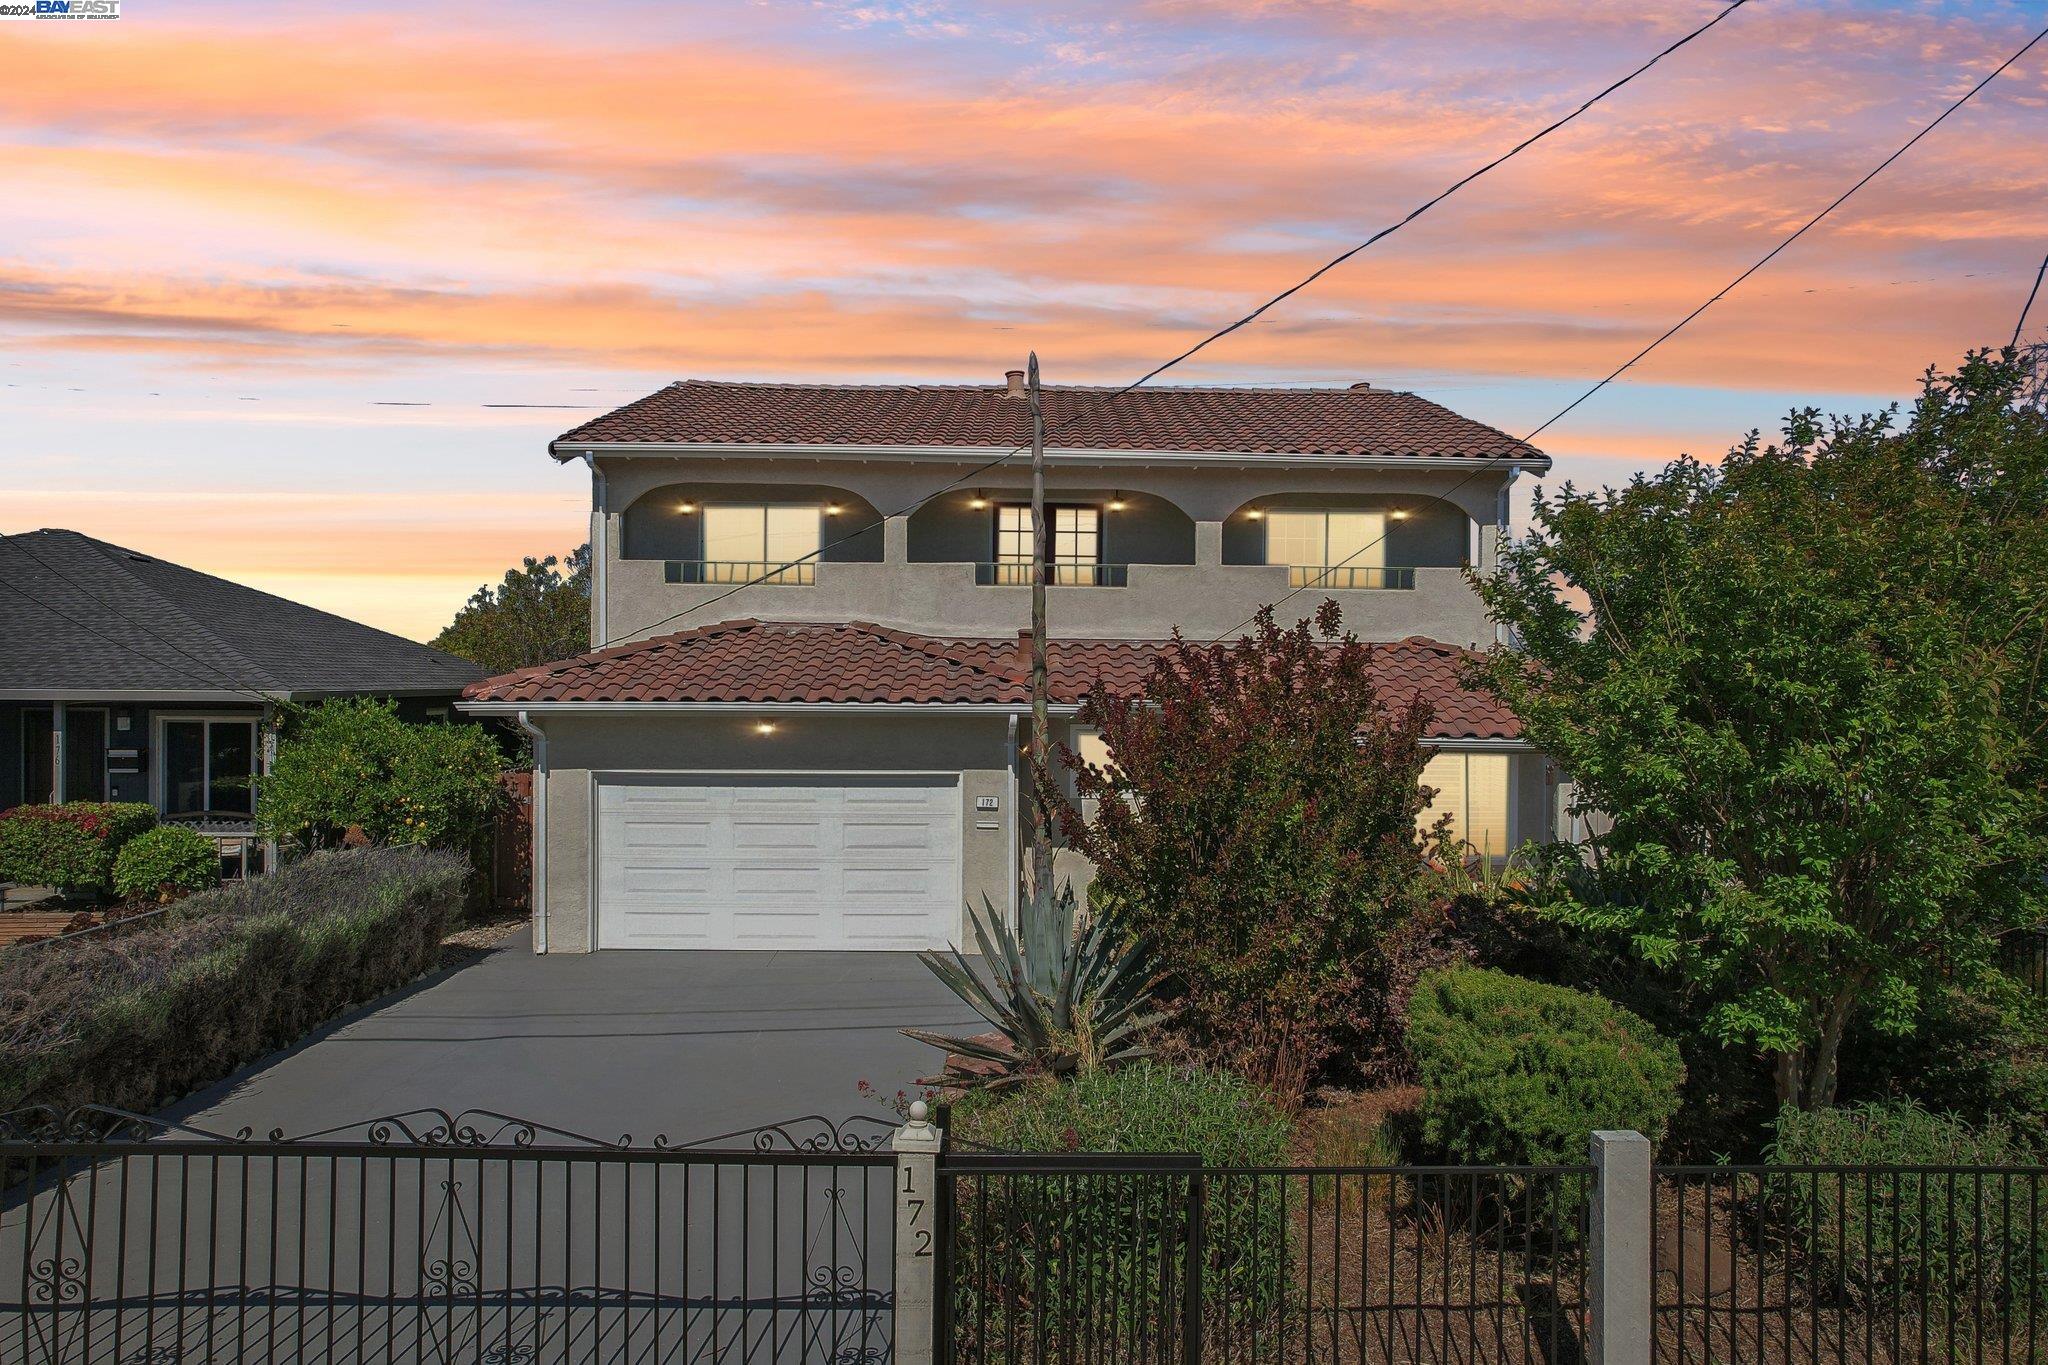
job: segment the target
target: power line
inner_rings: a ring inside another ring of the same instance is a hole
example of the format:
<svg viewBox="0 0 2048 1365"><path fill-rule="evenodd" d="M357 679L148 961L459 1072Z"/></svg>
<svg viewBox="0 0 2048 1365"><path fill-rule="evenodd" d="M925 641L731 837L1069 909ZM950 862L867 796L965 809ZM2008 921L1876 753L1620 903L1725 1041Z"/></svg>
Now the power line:
<svg viewBox="0 0 2048 1365"><path fill-rule="evenodd" d="M1521 439L1526 443L1581 405L1672 337L1823 220L1964 105L2048 35L2045 27L1924 127L1820 211L1728 283L1617 368L1599 380ZM1269 610L1326 581L1330 575L1385 540L1384 532L1334 565L1327 566L1314 578L1258 610ZM1210 642L1218 643L1255 622L1257 612ZM1445 496L1472 480L1481 470L1476 468L1446 488ZM2043 273L2048 273L2048 260L2044 260Z"/></svg>
<svg viewBox="0 0 2048 1365"><path fill-rule="evenodd" d="M2048 276L2048 256L2044 256L2042 264L2039 269L2015 327L2010 347L2017 348L2035 299L2040 291L2044 276Z"/></svg>
<svg viewBox="0 0 2048 1365"><path fill-rule="evenodd" d="M1207 335L1184 351L1110 393L1085 412L1078 411L1045 429L1046 438L1185 362L1215 342L1244 327L1354 257L1415 220L1468 185L1575 120L1610 95L1637 79L1663 60L1708 32L1751 0L1733 0L1725 8L1571 110L1491 160L1457 180L1400 219L1334 257L1243 316ZM1028 441L948 482L901 509L703 601L633 631L635 637L673 623L775 577L869 533L893 517L908 516L931 501L971 481L1028 449ZM597 648L606 647L622 637L609 635Z"/></svg>

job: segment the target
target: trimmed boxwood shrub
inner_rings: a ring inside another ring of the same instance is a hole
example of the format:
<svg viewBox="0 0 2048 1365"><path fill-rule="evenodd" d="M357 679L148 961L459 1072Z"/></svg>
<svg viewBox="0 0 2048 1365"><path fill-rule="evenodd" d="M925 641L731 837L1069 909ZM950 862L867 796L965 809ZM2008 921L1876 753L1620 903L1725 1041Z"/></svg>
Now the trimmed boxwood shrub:
<svg viewBox="0 0 2048 1365"><path fill-rule="evenodd" d="M1477 1164L1524 1165L1572 1164L1586 1161L1589 1133L1603 1129L1633 1129L1661 1142L1678 1107L1685 1072L1677 1047L1643 1020L1602 997L1484 969L1460 968L1424 975L1411 1002L1408 1038L1424 1091L1420 1112L1423 1142L1454 1161Z"/></svg>
<svg viewBox="0 0 2048 1365"><path fill-rule="evenodd" d="M111 888L115 860L124 845L156 824L156 815L150 805L135 803L72 802L59 805L22 805L0 813L0 880L20 884L53 886L66 891L105 891Z"/></svg>
<svg viewBox="0 0 2048 1365"><path fill-rule="evenodd" d="M1085 1304L1093 1327L1069 1326L1067 1341L1092 1330L1102 1339L1133 1340L1159 1306L1155 1299L1161 1264L1176 1256L1185 1224L1189 1182L1165 1173L972 1175L955 1186L961 1210L955 1233L956 1275L973 1320L1014 1339L1028 1355L1039 1308L1056 1303ZM1210 1166L1273 1166L1285 1162L1290 1122L1265 1093L1234 1073L1140 1061L1113 1070L1095 1069L1066 1080L1044 1078L1010 1093L972 1092L953 1109L948 1128L969 1152L990 1147L1014 1152L1193 1153ZM1288 1231L1284 1201L1270 1181L1211 1181L1206 1205L1204 1293L1212 1311L1233 1323L1262 1314L1279 1284L1273 1268L1286 1262Z"/></svg>
<svg viewBox="0 0 2048 1365"><path fill-rule="evenodd" d="M116 893L125 898L153 898L167 902L220 883L221 856L214 842L193 830L173 825L160 825L137 836L121 849L115 860L113 883Z"/></svg>
<svg viewBox="0 0 2048 1365"><path fill-rule="evenodd" d="M65 1110L88 1102L147 1112L220 1078L355 1005L403 986L434 967L446 928L457 915L468 870L462 859L446 852L404 848L350 850L314 855L270 875L195 894L127 933L109 939L93 936L0 955L0 1112L39 1103Z"/></svg>
<svg viewBox="0 0 2048 1365"><path fill-rule="evenodd" d="M2048 1178L2039 1170L2043 1149L2020 1132L1996 1121L1974 1128L1953 1115L1935 1114L1908 1101L1801 1112L1788 1108L1779 1115L1768 1158L1773 1164L1823 1169L1790 1173L1757 1191L1767 1219L1774 1214L1793 1227L1792 1247L1807 1258L1814 1283L1839 1283L1880 1301L1955 1305L1965 1310L1956 1325L1969 1341L1977 1312L1995 1337L2001 1323L2048 1314L2048 1243L2036 1223ZM2006 1182L1993 1174L1948 1174L1938 1168L2032 1167ZM1879 1170L1841 1173L1833 1167L1875 1167Z"/></svg>

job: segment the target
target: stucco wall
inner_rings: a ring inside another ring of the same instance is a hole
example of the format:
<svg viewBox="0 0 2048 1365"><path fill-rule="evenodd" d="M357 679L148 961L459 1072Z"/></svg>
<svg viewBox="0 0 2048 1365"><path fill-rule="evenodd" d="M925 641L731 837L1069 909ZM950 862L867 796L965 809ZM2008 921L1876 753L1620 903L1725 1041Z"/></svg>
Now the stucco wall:
<svg viewBox="0 0 2048 1365"><path fill-rule="evenodd" d="M1106 559L1134 564L1125 587L1055 589L1049 618L1055 635L1156 639L1177 625L1191 634L1231 631L1260 605L1288 593L1284 570L1220 560L1261 558L1243 547L1258 525L1240 515L1246 505L1271 497L1410 507L1416 515L1390 528L1387 564L1425 566L1413 590L1333 591L1351 627L1370 640L1425 635L1455 643L1491 643L1494 629L1456 567L1466 556L1472 522L1490 524L1506 473L1415 467L1387 470L1304 467L1273 463L1094 467L1055 463L1048 472L1049 497L1098 500L1119 492L1137 514L1123 540L1112 525ZM907 506L974 465L948 460L880 459L852 461L747 455L727 457L603 457L609 507L603 629L613 643L733 617L819 621L868 620L943 635L1007 635L1028 622L1028 590L975 585L969 564L989 558L985 510L969 504L1028 499L1025 471L1004 465L940 496L881 534L890 563L820 564L815 585L766 585L734 594L679 621L678 615L729 591L725 587L664 583L659 560L625 557L622 510L648 494L688 488L697 497L788 495L807 488L883 510ZM665 539L635 527L633 553L689 547L686 531L674 527ZM857 547L862 560L873 561L871 533ZM1487 568L1491 549L1482 535L1478 566ZM1306 612L1325 593L1294 598Z"/></svg>
<svg viewBox="0 0 2048 1365"><path fill-rule="evenodd" d="M539 721L548 736L547 831L547 933L550 952L585 952L593 948L592 801L598 775L665 772L957 772L961 774L963 906L988 896L998 907L1008 907L1014 876L1014 798L1007 766L1007 719L1001 715L815 714L656 713L583 717L548 716ZM996 798L995 830L977 828L992 813L975 809L978 797ZM776 733L761 736L754 727L762 719L773 719Z"/></svg>
<svg viewBox="0 0 2048 1365"><path fill-rule="evenodd" d="M1030 590L1022 586L977 586L971 563L820 564L808 585L762 584L734 592L727 586L665 583L660 562L625 559L609 566L610 633L616 642L741 617L780 621L865 621L943 636L1009 636L1028 627ZM1175 625L1191 636L1211 636L1234 630L1259 606L1289 594L1288 570L1278 565L1202 565L1132 564L1123 587L1054 586L1048 590L1048 624L1054 638L1163 638ZM1346 626L1368 640L1393 640L1418 634L1460 645L1492 643L1495 629L1458 568L1423 568L1410 589L1313 589L1293 596L1283 609L1305 617L1326 597L1338 601ZM678 612L719 599L703 612L676 620Z"/></svg>

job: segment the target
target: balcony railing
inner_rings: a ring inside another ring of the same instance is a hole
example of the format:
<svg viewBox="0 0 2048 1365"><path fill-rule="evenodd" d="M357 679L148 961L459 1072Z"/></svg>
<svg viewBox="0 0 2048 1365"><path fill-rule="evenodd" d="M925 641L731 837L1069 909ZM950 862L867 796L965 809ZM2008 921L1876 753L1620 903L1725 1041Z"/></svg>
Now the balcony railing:
<svg viewBox="0 0 2048 1365"><path fill-rule="evenodd" d="M1047 565L1046 583L1057 586L1123 587L1127 585L1129 565L1101 563L1052 563ZM1027 561L978 562L975 566L977 586L1029 586L1032 581L1032 564Z"/></svg>
<svg viewBox="0 0 2048 1365"><path fill-rule="evenodd" d="M1336 589L1413 589L1415 585L1415 569L1411 567L1357 566L1342 565L1332 566L1289 565L1290 586L1299 588L1312 587Z"/></svg>
<svg viewBox="0 0 2048 1365"><path fill-rule="evenodd" d="M664 567L664 581L673 584L747 584L758 580L764 584L809 585L815 582L816 560L807 560L796 563L777 561L667 561Z"/></svg>

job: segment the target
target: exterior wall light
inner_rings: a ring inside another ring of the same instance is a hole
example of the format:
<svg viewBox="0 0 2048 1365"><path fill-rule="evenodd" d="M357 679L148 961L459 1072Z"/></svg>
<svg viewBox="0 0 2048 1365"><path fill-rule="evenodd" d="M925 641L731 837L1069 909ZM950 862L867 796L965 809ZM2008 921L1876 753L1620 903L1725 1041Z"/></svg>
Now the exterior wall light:
<svg viewBox="0 0 2048 1365"><path fill-rule="evenodd" d="M968 505L972 510L982 510L987 508L988 502L984 494L977 490L971 498Z"/></svg>
<svg viewBox="0 0 2048 1365"><path fill-rule="evenodd" d="M1391 519L1396 520L1404 520L1409 518L1410 512L1405 509L1394 509L1388 514Z"/></svg>
<svg viewBox="0 0 2048 1365"><path fill-rule="evenodd" d="M1252 509L1247 511L1246 515L1249 520L1257 521L1263 518L1263 511L1258 509Z"/></svg>
<svg viewBox="0 0 2048 1365"><path fill-rule="evenodd" d="M1126 503L1121 492L1113 494L1107 505L1107 510L1114 512L1125 511Z"/></svg>
<svg viewBox="0 0 2048 1365"><path fill-rule="evenodd" d="M774 722L763 720L755 723L754 729L757 734L764 736L774 734L778 727Z"/></svg>
<svg viewBox="0 0 2048 1365"><path fill-rule="evenodd" d="M824 505L823 511L826 516L836 516L840 514L841 509L839 505L834 503Z"/></svg>
<svg viewBox="0 0 2048 1365"><path fill-rule="evenodd" d="M694 502L685 501L677 505L677 511L684 514L694 513L698 508Z"/></svg>

